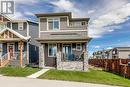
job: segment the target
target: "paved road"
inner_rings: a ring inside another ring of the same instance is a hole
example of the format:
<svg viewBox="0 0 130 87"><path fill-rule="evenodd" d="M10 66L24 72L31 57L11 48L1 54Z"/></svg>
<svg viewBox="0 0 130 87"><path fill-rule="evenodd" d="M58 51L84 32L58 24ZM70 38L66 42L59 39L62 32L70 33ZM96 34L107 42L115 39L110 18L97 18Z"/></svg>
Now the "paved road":
<svg viewBox="0 0 130 87"><path fill-rule="evenodd" d="M102 85L96 84L84 83L76 82L62 81L48 80L34 79L25 78L19 77L10 77L0 76L0 87L115 87L113 86Z"/></svg>

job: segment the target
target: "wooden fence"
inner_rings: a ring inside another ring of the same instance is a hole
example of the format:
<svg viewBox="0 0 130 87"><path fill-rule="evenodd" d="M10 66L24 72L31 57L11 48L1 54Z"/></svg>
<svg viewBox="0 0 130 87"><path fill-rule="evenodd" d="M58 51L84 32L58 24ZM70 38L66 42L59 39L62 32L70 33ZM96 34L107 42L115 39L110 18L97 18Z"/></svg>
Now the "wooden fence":
<svg viewBox="0 0 130 87"><path fill-rule="evenodd" d="M128 65L128 62L130 62L130 59L89 59L89 64L93 66L102 68L106 71L109 71L114 73L119 74L125 77L130 78L130 65Z"/></svg>

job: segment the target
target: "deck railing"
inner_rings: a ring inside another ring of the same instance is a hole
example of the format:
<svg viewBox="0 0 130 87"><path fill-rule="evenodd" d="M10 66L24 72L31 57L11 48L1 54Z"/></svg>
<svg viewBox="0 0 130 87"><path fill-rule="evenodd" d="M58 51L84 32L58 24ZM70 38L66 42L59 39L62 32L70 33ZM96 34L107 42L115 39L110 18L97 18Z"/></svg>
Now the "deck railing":
<svg viewBox="0 0 130 87"><path fill-rule="evenodd" d="M62 56L62 61L83 61L84 57L84 54L83 53L79 55L73 54L68 54L70 55L64 54Z"/></svg>
<svg viewBox="0 0 130 87"><path fill-rule="evenodd" d="M12 58L14 60L20 60L20 52L14 52ZM27 55L26 56L26 52L23 52L22 55L23 58L21 59L25 59Z"/></svg>
<svg viewBox="0 0 130 87"><path fill-rule="evenodd" d="M0 60L0 66L2 66L6 65L9 61L8 57L8 53L7 53L1 57Z"/></svg>
<svg viewBox="0 0 130 87"><path fill-rule="evenodd" d="M14 61L19 62L20 60L20 52L13 52L15 53L11 54L12 56L10 58L10 53L6 53L6 54L0 57L0 67L2 67L8 64L9 62L10 61L11 62L12 61L16 62ZM24 66L26 64L26 60L27 56L26 52L23 52L22 56L23 64Z"/></svg>

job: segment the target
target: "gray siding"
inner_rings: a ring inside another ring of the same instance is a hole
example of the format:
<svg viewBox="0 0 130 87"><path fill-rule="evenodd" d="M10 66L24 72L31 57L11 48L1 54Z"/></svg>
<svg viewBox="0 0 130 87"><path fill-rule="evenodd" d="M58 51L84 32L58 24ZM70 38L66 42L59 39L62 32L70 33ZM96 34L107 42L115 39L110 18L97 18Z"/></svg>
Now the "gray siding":
<svg viewBox="0 0 130 87"><path fill-rule="evenodd" d="M47 31L47 18L41 18L40 21L40 26L39 24L40 30L41 31Z"/></svg>
<svg viewBox="0 0 130 87"><path fill-rule="evenodd" d="M60 30L86 30L87 29L87 25L85 26L80 26L72 27L68 26L67 21L67 17L60 17ZM40 18L40 31L47 31L47 18Z"/></svg>
<svg viewBox="0 0 130 87"><path fill-rule="evenodd" d="M87 39L87 30L86 32L84 31L79 31L67 32L63 31L65 32L41 32L40 34L40 38L45 39L55 39L53 40L59 39L63 39L61 40L68 39Z"/></svg>
<svg viewBox="0 0 130 87"><path fill-rule="evenodd" d="M38 38L39 31L38 33L39 29L38 31L38 24L32 23L29 22L29 36L31 36L31 38L29 46L29 62L32 63L38 63L39 59L39 43L34 39L37 38Z"/></svg>
<svg viewBox="0 0 130 87"><path fill-rule="evenodd" d="M25 21L23 24L23 30L18 30L18 23L12 23L12 29L24 36L27 36L27 23Z"/></svg>
<svg viewBox="0 0 130 87"><path fill-rule="evenodd" d="M29 24L29 35L33 38L37 38L39 33L38 26L38 24L30 23Z"/></svg>

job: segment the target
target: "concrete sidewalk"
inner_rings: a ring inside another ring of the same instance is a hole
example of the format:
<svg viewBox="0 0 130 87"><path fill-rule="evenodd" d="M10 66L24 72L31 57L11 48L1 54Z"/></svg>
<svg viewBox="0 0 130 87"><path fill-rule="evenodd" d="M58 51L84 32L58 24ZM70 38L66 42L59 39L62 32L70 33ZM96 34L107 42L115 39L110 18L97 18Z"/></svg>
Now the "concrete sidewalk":
<svg viewBox="0 0 130 87"><path fill-rule="evenodd" d="M0 76L0 86L3 87L118 87L116 86L112 86L97 84L86 83L76 82L62 81L50 80L46 80L36 79L32 79L20 77L10 77Z"/></svg>
<svg viewBox="0 0 130 87"><path fill-rule="evenodd" d="M43 74L49 70L51 69L43 69L29 76L26 77L28 78L36 78Z"/></svg>

